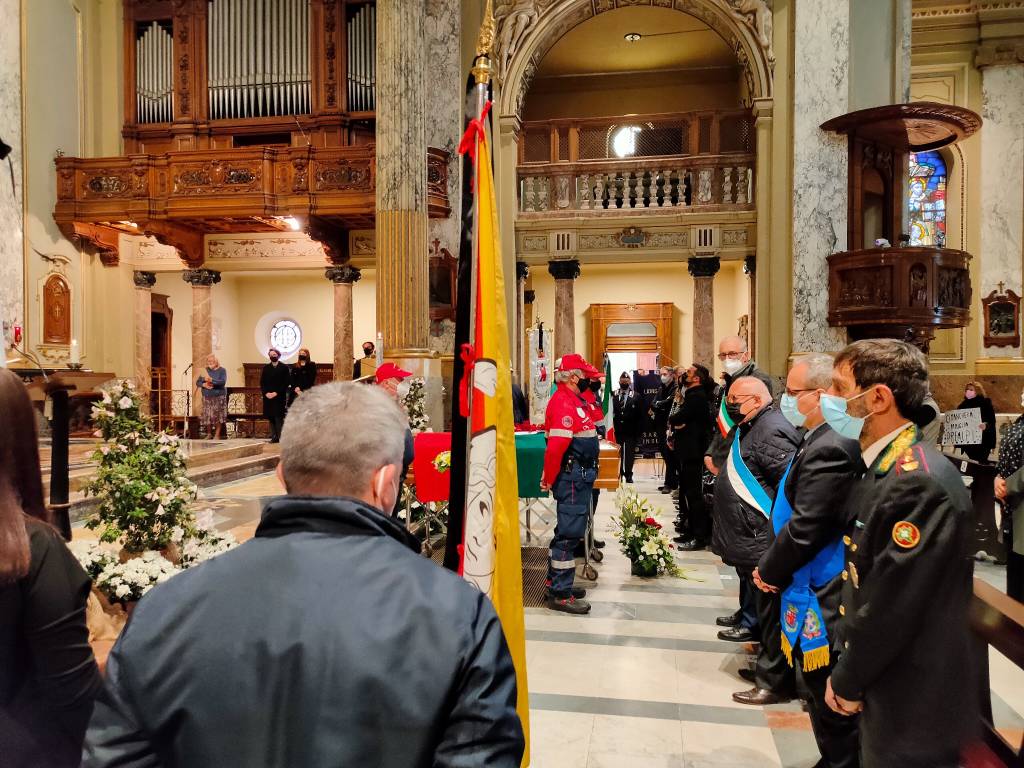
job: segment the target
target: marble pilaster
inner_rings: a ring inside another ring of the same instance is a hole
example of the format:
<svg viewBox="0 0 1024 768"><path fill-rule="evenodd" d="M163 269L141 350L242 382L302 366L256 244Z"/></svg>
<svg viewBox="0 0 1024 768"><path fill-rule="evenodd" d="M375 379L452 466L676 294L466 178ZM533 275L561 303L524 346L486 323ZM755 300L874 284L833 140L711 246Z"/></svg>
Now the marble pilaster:
<svg viewBox="0 0 1024 768"><path fill-rule="evenodd" d="M206 358L213 352L212 331L212 309L211 286L221 281L221 275L217 271L201 268L185 270L182 274L183 280L192 286L191 339L192 343L191 358L192 367L191 381L198 377L197 372L206 367ZM193 416L201 413L200 397L193 400Z"/></svg>
<svg viewBox="0 0 1024 768"><path fill-rule="evenodd" d="M526 262L516 261L515 326L513 355L514 373L521 381L522 373L525 369L524 354L526 348L525 341L526 324L525 326L524 298L526 284L529 274L529 268Z"/></svg>
<svg viewBox="0 0 1024 768"><path fill-rule="evenodd" d="M380 0L377 5L376 88L376 252L377 256L376 301L377 327L383 338L385 356L392 358L427 354L429 327L429 282L426 133L425 128L425 76L427 57L423 0Z"/></svg>
<svg viewBox="0 0 1024 768"><path fill-rule="evenodd" d="M24 193L22 155L22 121L21 8L23 4L17 0L0 0L0 13L6 21L0 28L0 137L11 148L9 159L13 167L8 170L6 159L0 166L0 229L3 233L0 243L0 338L7 339L4 329L13 336L12 325L24 325L24 291L25 285L23 239L23 209ZM0 368L8 357L6 343L0 343Z"/></svg>
<svg viewBox="0 0 1024 768"><path fill-rule="evenodd" d="M554 351L556 359L576 351L575 331L574 281L580 274L580 267L578 259L550 261L548 265L549 272L555 280L554 337Z"/></svg>
<svg viewBox="0 0 1024 768"><path fill-rule="evenodd" d="M333 282L334 290L334 349L333 366L334 380L351 381L353 374L353 309L352 296L353 286L361 277L360 269L346 265L327 268L324 276Z"/></svg>
<svg viewBox="0 0 1024 768"><path fill-rule="evenodd" d="M981 130L980 285L975 295L985 297L1001 282L1020 296L1022 292L1022 233L1024 229L1024 111L1024 62L987 66L982 69L982 115L985 127ZM1017 357L1021 355L1021 347L983 348L982 354L987 357Z"/></svg>
<svg viewBox="0 0 1024 768"><path fill-rule="evenodd" d="M757 328L757 308L756 267L756 255L747 255L744 261L744 273L748 278L749 313L748 318L749 342L749 350L751 357L756 359L757 349L757 338L756 334Z"/></svg>
<svg viewBox="0 0 1024 768"><path fill-rule="evenodd" d="M850 0L821 0L812 3L800 2L795 4L793 87L792 268L793 296L792 351L831 351L845 345L845 332L829 326L827 321L828 289L827 255L847 248L847 177L848 161L846 137L824 132L819 127L824 121L849 112L850 46Z"/></svg>
<svg viewBox="0 0 1024 768"><path fill-rule="evenodd" d="M530 289L524 289L523 294L523 325L522 336L520 341L523 351L523 366L522 371L523 381L528 380L529 364L529 333L534 323L534 305L536 294L534 290ZM524 383L524 392L526 388Z"/></svg>
<svg viewBox="0 0 1024 768"><path fill-rule="evenodd" d="M714 370L715 350L713 281L720 268L720 258L716 256L689 257L687 264L688 271L694 282L693 312L692 316L693 328L693 362L704 365L710 370Z"/></svg>
<svg viewBox="0 0 1024 768"><path fill-rule="evenodd" d="M135 329L134 348L134 376L136 387L142 401L144 412L148 412L152 385L152 288L156 281L155 272L135 271L133 275L135 289L134 294L134 325Z"/></svg>

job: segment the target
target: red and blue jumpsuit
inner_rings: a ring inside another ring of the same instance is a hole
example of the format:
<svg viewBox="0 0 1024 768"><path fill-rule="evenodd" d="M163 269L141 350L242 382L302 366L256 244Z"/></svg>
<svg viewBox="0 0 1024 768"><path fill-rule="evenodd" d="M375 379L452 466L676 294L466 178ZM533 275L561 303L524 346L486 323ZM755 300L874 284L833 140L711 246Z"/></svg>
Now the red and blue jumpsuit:
<svg viewBox="0 0 1024 768"><path fill-rule="evenodd" d="M557 523L550 547L548 578L551 594L558 599L570 597L575 572L574 552L586 533L593 485L596 478L599 447L598 437L589 404L565 384L559 384L548 404L545 416L545 427L547 438L543 477L544 483L550 486L552 495L556 502Z"/></svg>

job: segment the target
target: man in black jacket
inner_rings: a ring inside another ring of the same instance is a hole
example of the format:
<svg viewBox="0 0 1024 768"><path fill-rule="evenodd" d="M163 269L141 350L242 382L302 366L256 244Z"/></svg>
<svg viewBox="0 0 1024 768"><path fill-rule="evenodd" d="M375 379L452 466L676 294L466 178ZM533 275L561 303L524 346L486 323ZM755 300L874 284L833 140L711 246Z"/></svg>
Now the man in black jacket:
<svg viewBox="0 0 1024 768"><path fill-rule="evenodd" d="M959 765L961 748L973 738L978 724L977 681L973 667L974 645L967 616L973 593L973 560L971 556L974 516L970 498L956 469L933 446L923 443L913 420L929 387L925 356L912 345L887 338L854 342L836 357L831 393L822 396L822 410L829 425L849 437L858 436L867 473L853 486L848 507L857 513L847 530L842 605L844 649L826 688L826 701L834 711L848 715L860 712L861 754L864 768L952 768Z"/></svg>
<svg viewBox="0 0 1024 768"><path fill-rule="evenodd" d="M757 590L752 579L753 572L769 544L769 518L776 491L800 442L798 431L774 408L767 386L754 376L734 380L726 400L728 415L736 426L733 443L722 471L715 484L714 511L716 522L713 533L714 545L726 564L735 567L739 578L742 620L738 626L718 632L719 639L745 643L755 639L759 627L761 641L755 670L756 688L770 693L753 700L743 694L734 694L734 700L748 704L767 704L785 700L792 687L793 675L782 652L777 600Z"/></svg>
<svg viewBox="0 0 1024 768"><path fill-rule="evenodd" d="M782 641L802 694L807 701L812 727L822 757L818 768L856 768L860 765L857 718L838 715L825 704L826 681L841 653L839 606L842 586L842 536L856 511L848 504L851 488L864 472L858 442L840 436L823 421L819 398L831 387L833 360L828 354L811 354L798 359L789 372L780 410L795 426L806 428L801 445L789 468L784 485L775 496L772 515L772 544L762 556L754 575L755 584L764 592L781 594Z"/></svg>
<svg viewBox="0 0 1024 768"><path fill-rule="evenodd" d="M620 449L620 464L619 475L627 483L633 483L633 470L637 443L641 430L644 416L642 402L631 386L630 375L624 371L619 378L619 388L614 394L613 426L616 440Z"/></svg>
<svg viewBox="0 0 1024 768"><path fill-rule="evenodd" d="M664 365L660 370L661 389L652 405L649 414L653 421L654 428L658 437L660 451L665 462L665 476L664 483L658 490L666 493L675 490L678 486L677 469L673 454L667 442L666 436L668 417L677 388L676 380L673 369Z"/></svg>
<svg viewBox="0 0 1024 768"><path fill-rule="evenodd" d="M685 388L681 407L669 416L669 428L673 437L673 450L677 458L680 486L679 515L676 528L679 535L674 539L679 549L685 551L696 551L708 546L711 534L711 520L704 503L702 479L703 457L711 436L711 424L708 393L713 386L709 371L703 366L694 364L686 370L682 383Z"/></svg>
<svg viewBox="0 0 1024 768"><path fill-rule="evenodd" d="M280 441L282 428L286 414L290 375L289 367L285 364L280 362L280 353L276 348L272 348L268 351L269 363L265 365L262 371L260 384L263 397L263 411L270 424L271 434L271 442L276 443Z"/></svg>
<svg viewBox="0 0 1024 768"><path fill-rule="evenodd" d="M489 599L461 578L418 555L418 542L388 514L399 491L405 417L381 388L336 382L312 388L296 401L284 428L280 474L289 494L267 504L255 538L154 588L142 601L109 656L105 691L100 695L86 739L84 767L243 768L374 766L384 768L493 766L519 768L524 748L523 730L516 712L517 679L499 620Z"/></svg>

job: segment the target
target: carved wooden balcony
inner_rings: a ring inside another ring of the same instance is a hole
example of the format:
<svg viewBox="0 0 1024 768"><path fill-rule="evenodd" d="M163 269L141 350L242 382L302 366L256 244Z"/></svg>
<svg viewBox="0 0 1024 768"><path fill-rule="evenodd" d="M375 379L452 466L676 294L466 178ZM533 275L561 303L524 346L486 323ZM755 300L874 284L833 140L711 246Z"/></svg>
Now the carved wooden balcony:
<svg viewBox="0 0 1024 768"><path fill-rule="evenodd" d="M970 254L958 250L928 247L899 247L895 248L876 248L837 253L829 256L829 325L846 326L853 339L880 337L903 338L927 349L936 329L965 327L970 319L971 286L969 271Z"/></svg>
<svg viewBox="0 0 1024 768"><path fill-rule="evenodd" d="M103 224L137 234L151 224L170 223L199 233L272 231L289 229L286 217L319 217L344 229L373 228L375 215L375 147L371 146L263 148L211 150L102 158L57 157L57 201L53 217L61 226L82 223ZM428 150L428 209L430 217L445 217L451 212L447 194L448 152L432 148Z"/></svg>
<svg viewBox="0 0 1024 768"><path fill-rule="evenodd" d="M680 213L689 210L712 211L754 209L754 149L753 118L748 110L694 112L572 120L557 120L525 123L519 145L519 207L521 214L568 215L631 211Z"/></svg>

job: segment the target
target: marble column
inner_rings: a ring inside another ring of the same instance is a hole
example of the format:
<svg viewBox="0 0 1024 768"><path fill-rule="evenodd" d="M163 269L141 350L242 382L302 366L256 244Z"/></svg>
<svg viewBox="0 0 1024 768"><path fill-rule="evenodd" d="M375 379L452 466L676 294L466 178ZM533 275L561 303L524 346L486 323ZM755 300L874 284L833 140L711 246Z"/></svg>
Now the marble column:
<svg viewBox="0 0 1024 768"><path fill-rule="evenodd" d="M13 341L13 325L25 326L24 292L25 286L23 239L23 204L25 191L23 181L22 124L21 9L23 5L19 0L0 0L0 13L7 21L0 29L0 137L12 148L9 157L13 167L8 171L7 160L3 161L0 183L0 229L3 233L0 243L0 341L0 367L4 366L9 355L6 339Z"/></svg>
<svg viewBox="0 0 1024 768"><path fill-rule="evenodd" d="M980 286L975 292L975 296L986 297L1003 282L1005 288L1022 295L1022 233L1024 229L1024 108L1024 63L1016 59L1016 55L990 55L983 49L979 51L977 64L982 68L982 115L984 126L980 134L981 149L980 260ZM984 357L1020 357L1022 349L1018 347L981 348ZM984 333L984 328L979 326L979 333Z"/></svg>
<svg viewBox="0 0 1024 768"><path fill-rule="evenodd" d="M554 353L556 359L570 353L576 352L575 329L574 281L580 274L579 261L574 259L558 260L549 262L548 269L555 281ZM586 355L585 349L582 354Z"/></svg>
<svg viewBox="0 0 1024 768"><path fill-rule="evenodd" d="M849 112L851 0L821 0L795 3L793 87L792 265L793 291L792 352L834 351L846 344L843 329L829 327L827 320L828 298L827 255L847 248L848 170L847 140L845 136L822 131L819 126L827 120Z"/></svg>
<svg viewBox="0 0 1024 768"><path fill-rule="evenodd" d="M744 274L748 276L749 311L748 316L749 349L751 357L756 359L757 349L757 338L756 334L757 328L757 297L756 274L756 255L747 255L744 261Z"/></svg>
<svg viewBox="0 0 1024 768"><path fill-rule="evenodd" d="M526 330L524 300L525 288L529 273L529 268L525 261L516 261L516 268L515 325L513 360L515 368L514 373L520 382L523 380L524 365L524 355L526 348L525 341L525 334Z"/></svg>
<svg viewBox="0 0 1024 768"><path fill-rule="evenodd" d="M333 370L334 380L351 381L353 374L353 307L352 298L353 286L362 276L358 268L349 265L328 267L325 271L325 277L333 282L334 288L334 347Z"/></svg>
<svg viewBox="0 0 1024 768"><path fill-rule="evenodd" d="M185 270L182 275L183 280L192 286L192 304L191 327L192 351L191 359L192 367L190 383L198 377L198 372L206 367L206 358L213 352L212 335L212 311L211 286L221 281L221 272L203 268ZM200 398L195 398L193 402L193 415L199 415L201 411Z"/></svg>
<svg viewBox="0 0 1024 768"><path fill-rule="evenodd" d="M720 258L716 256L698 256L689 258L687 263L688 271L694 282L693 317L693 362L704 365L713 372L715 357L713 280L720 268Z"/></svg>
<svg viewBox="0 0 1024 768"><path fill-rule="evenodd" d="M376 90L376 252L377 256L376 301L377 328L383 337L385 356L391 358L427 355L429 324L428 280L429 276L425 112L425 71L427 63L423 0L381 0L377 3Z"/></svg>
<svg viewBox="0 0 1024 768"><path fill-rule="evenodd" d="M144 412L149 412L152 384L152 288L156 280L154 272L134 271L133 278L135 287L134 296L135 318L134 369L134 380L143 405Z"/></svg>

